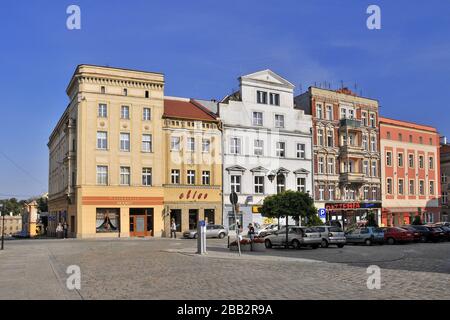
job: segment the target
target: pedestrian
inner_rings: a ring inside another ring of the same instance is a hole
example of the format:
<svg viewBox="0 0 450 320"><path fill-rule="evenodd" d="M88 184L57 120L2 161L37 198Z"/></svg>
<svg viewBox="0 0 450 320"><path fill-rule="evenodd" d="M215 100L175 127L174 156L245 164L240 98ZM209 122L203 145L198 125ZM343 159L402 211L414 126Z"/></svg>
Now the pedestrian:
<svg viewBox="0 0 450 320"><path fill-rule="evenodd" d="M251 222L248 226L248 232L247 234L251 241L253 241L253 240L255 236L255 230Z"/></svg>
<svg viewBox="0 0 450 320"><path fill-rule="evenodd" d="M169 237L173 238L172 237L176 239L176 224L174 219L172 219L171 224L171 228L170 226L171 232L170 231L171 236Z"/></svg>
<svg viewBox="0 0 450 320"><path fill-rule="evenodd" d="M62 238L63 228L62 224L59 222L56 228L56 234L57 238Z"/></svg>
<svg viewBox="0 0 450 320"><path fill-rule="evenodd" d="M64 239L68 238L68 226L67 221L64 221L63 227Z"/></svg>

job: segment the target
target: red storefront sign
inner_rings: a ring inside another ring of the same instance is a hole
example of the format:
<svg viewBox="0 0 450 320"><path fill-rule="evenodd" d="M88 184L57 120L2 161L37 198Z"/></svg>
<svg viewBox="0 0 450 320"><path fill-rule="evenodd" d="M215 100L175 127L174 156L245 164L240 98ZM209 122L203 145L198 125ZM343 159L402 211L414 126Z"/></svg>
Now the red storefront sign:
<svg viewBox="0 0 450 320"><path fill-rule="evenodd" d="M186 194L182 193L179 195L179 199L181 200L185 198L188 200L190 199L195 200L199 200L203 199L203 200L207 199L208 195L208 193L198 193L197 195L197 191L194 191L192 194L192 190L189 190Z"/></svg>
<svg viewBox="0 0 450 320"><path fill-rule="evenodd" d="M342 203L330 204L326 204L325 208L326 208L327 212L329 210L334 211L332 210L337 210L360 209L361 207L360 203L356 202L352 202L354 203Z"/></svg>

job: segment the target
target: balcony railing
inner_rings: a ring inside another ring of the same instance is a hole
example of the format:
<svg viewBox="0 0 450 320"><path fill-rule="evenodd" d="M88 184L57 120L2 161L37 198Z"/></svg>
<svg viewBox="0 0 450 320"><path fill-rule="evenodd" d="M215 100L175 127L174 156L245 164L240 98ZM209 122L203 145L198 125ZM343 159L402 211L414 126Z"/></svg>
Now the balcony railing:
<svg viewBox="0 0 450 320"><path fill-rule="evenodd" d="M365 179L364 178L364 174L362 173L355 173L351 172L353 173L341 173L339 179L340 177L340 181L344 183L364 183Z"/></svg>
<svg viewBox="0 0 450 320"><path fill-rule="evenodd" d="M361 126L361 121L356 119L341 119L340 122L340 126L343 127L356 128L360 128Z"/></svg>

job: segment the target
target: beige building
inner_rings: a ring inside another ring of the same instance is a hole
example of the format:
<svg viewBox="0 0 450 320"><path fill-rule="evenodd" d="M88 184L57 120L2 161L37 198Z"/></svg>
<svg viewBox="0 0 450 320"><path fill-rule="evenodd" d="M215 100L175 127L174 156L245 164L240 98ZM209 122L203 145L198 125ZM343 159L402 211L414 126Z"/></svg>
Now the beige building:
<svg viewBox="0 0 450 320"><path fill-rule="evenodd" d="M163 129L164 139L165 167L164 202L166 211L165 230L169 232L171 219L175 221L178 232L195 229L199 220L205 220L211 224L222 224L222 210L221 187L222 183L221 162L221 137L220 124L215 115L198 102L194 100L180 98L166 97L164 102Z"/></svg>
<svg viewBox="0 0 450 320"><path fill-rule="evenodd" d="M164 75L156 73L87 65L79 65L76 70L68 86L67 91L70 102L49 139L49 210L51 223L48 228L55 228L58 222L66 221L69 225L69 235L81 238L120 237L139 236L161 236L164 231L163 218L164 220L163 192L164 174L162 117L164 108Z"/></svg>
<svg viewBox="0 0 450 320"><path fill-rule="evenodd" d="M0 217L0 233L4 230L4 234L7 235L12 235L14 234L22 231L22 216L3 216L5 217ZM4 229L3 230L3 220L5 224Z"/></svg>

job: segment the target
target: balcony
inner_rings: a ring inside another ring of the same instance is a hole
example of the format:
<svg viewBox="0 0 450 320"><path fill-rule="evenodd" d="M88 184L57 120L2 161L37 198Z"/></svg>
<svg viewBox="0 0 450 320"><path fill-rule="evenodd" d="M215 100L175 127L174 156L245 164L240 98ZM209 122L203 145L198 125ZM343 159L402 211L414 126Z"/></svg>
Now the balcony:
<svg viewBox="0 0 450 320"><path fill-rule="evenodd" d="M339 153L340 157L359 158L363 158L364 156L364 150L362 146L346 144L347 145L340 146L339 149Z"/></svg>
<svg viewBox="0 0 450 320"><path fill-rule="evenodd" d="M361 127L361 121L356 119L341 119L340 122L340 129L360 129Z"/></svg>
<svg viewBox="0 0 450 320"><path fill-rule="evenodd" d="M339 178L340 182L340 183L347 184L362 184L365 182L364 175L363 173L355 173L351 172L353 173L341 173Z"/></svg>

